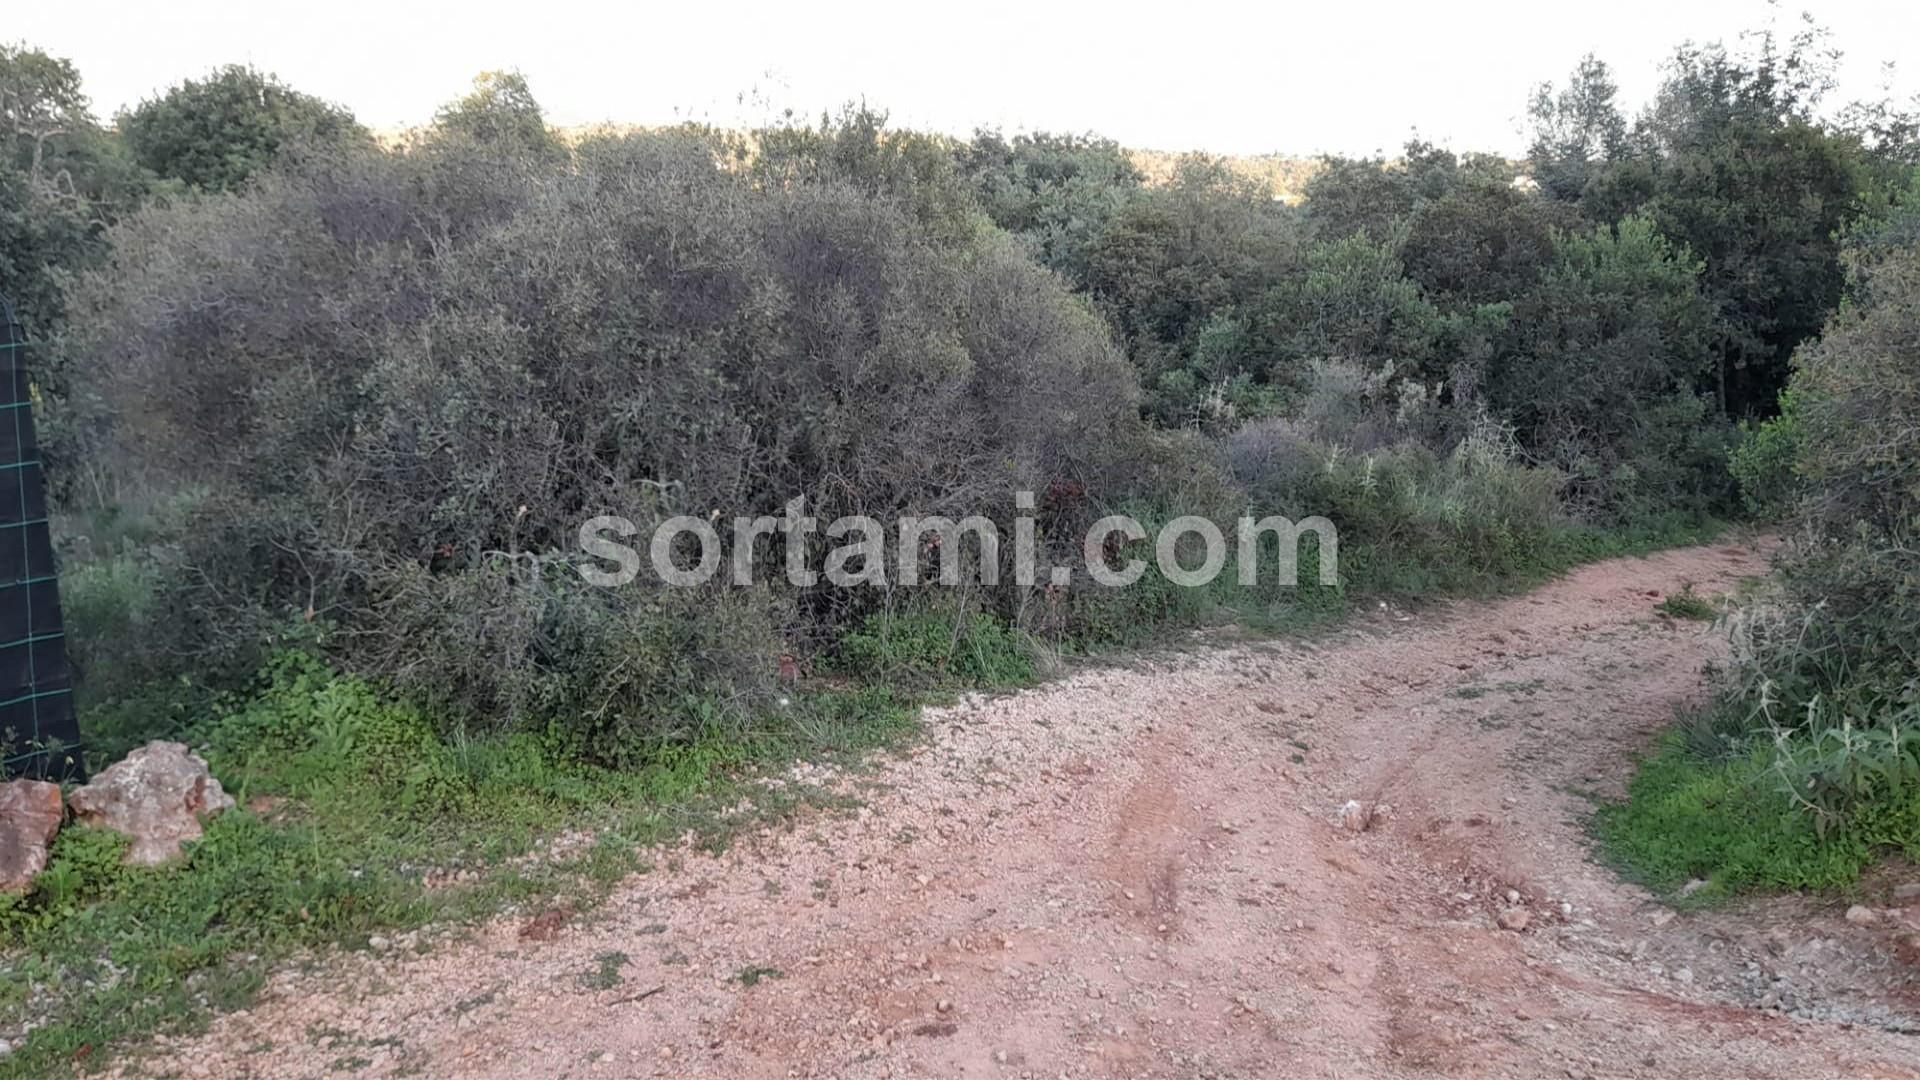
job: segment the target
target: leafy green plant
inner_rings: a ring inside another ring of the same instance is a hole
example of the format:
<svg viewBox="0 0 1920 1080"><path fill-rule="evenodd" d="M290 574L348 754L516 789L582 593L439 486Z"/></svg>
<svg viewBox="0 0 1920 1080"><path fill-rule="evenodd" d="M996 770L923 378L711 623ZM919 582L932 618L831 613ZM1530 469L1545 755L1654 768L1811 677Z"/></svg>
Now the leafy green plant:
<svg viewBox="0 0 1920 1080"><path fill-rule="evenodd" d="M1863 807L1920 798L1920 725L1915 724L1917 710L1909 707L1899 718L1877 718L1866 726L1856 727L1851 720L1814 725L1808 731L1776 733L1774 766L1792 800L1809 811L1820 832L1843 826L1848 816ZM1920 833L1909 839L1910 846L1920 847Z"/></svg>
<svg viewBox="0 0 1920 1080"><path fill-rule="evenodd" d="M8 894L0 904L0 942L16 942L35 932L49 929L76 915L85 905L110 894L124 874L121 864L128 842L124 836L111 830L74 827L65 829L56 836L46 868L36 877L30 897Z"/></svg>

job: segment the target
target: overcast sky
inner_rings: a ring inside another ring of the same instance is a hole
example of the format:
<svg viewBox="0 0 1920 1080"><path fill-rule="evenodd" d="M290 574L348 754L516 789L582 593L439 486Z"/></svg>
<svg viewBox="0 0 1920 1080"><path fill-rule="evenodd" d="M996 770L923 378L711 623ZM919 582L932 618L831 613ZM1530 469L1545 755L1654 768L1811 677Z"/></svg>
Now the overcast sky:
<svg viewBox="0 0 1920 1080"><path fill-rule="evenodd" d="M76 61L101 116L226 62L249 62L306 91L339 102L375 129L418 125L483 69L519 68L555 123L660 123L693 118L732 126L862 98L889 110L898 124L963 134L982 124L1017 130L1096 131L1136 147L1233 153L1364 153L1396 149L1412 131L1453 147L1518 153L1528 88L1542 79L1562 80L1583 53L1593 50L1612 65L1631 111L1657 87L1660 63L1682 40L1726 40L1773 17L1760 0L1618 0L1607 2L1382 3L1365 0L1125 3L970 2L593 4L563 0L431 4L368 0L289 4L260 0L169 0L165 2L21 1L0 22L0 32ZM1897 54L1920 43L1920 4L1890 0L1824 0L1815 10L1846 54L1841 97L1879 96L1883 61L1912 60L1893 85L1902 99L1920 92L1920 57ZM1800 4L1780 18L1793 30Z"/></svg>

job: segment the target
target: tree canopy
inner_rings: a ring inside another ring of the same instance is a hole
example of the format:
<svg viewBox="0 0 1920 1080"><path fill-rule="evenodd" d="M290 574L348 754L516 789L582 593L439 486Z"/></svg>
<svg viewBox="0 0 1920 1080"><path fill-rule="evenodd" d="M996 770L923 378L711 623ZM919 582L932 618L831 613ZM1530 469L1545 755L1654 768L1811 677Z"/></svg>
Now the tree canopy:
<svg viewBox="0 0 1920 1080"><path fill-rule="evenodd" d="M117 123L136 161L153 174L199 190L215 192L235 189L276 159L284 148L300 144L330 145L367 140L367 133L345 109L291 88L272 75L244 65L227 65L200 79L189 79L120 116Z"/></svg>

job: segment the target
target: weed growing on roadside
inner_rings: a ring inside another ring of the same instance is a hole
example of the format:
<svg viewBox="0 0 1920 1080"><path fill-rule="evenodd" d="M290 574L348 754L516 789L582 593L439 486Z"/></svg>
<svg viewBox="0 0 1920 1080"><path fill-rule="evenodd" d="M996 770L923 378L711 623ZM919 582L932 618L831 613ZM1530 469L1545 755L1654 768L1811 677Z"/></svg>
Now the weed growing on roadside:
<svg viewBox="0 0 1920 1080"><path fill-rule="evenodd" d="M1659 612L1674 618L1701 621L1714 621L1720 613L1713 601L1694 592L1692 583L1686 583L1680 592L1667 595L1656 607Z"/></svg>

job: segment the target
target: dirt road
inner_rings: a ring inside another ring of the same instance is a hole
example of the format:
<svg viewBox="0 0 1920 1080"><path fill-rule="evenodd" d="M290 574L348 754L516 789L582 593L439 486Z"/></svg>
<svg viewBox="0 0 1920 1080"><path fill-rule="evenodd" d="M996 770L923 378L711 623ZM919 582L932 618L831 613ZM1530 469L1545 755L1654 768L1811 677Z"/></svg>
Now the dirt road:
<svg viewBox="0 0 1920 1080"><path fill-rule="evenodd" d="M1702 685L1700 669L1723 649L1720 632L1656 615L1657 598L1688 583L1714 594L1766 569L1756 551L1732 544L1596 565L1523 597L1407 616L1383 612L1320 642L1194 648L931 714L932 739L911 756L859 780L867 805L629 880L607 907L538 942L521 937L526 913L418 957L357 955L277 981L264 1002L128 1071L226 1076L751 1077L1920 1077L1919 1003L1910 952L1920 908L1851 927L1834 901L1775 901L1706 916L1674 915L1591 860L1581 823L1594 795L1618 794L1634 754ZM1350 800L1380 811L1367 830L1343 828L1338 810Z"/></svg>

